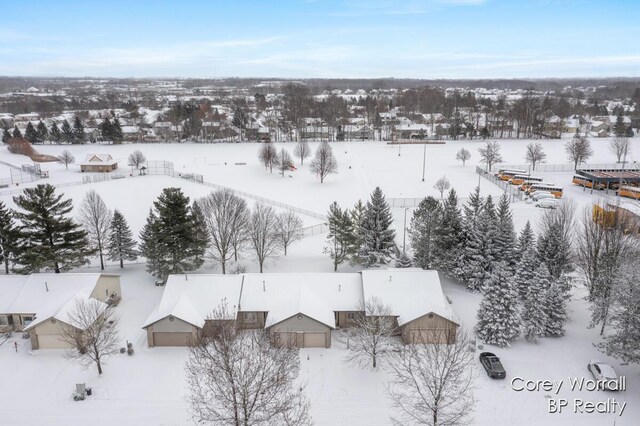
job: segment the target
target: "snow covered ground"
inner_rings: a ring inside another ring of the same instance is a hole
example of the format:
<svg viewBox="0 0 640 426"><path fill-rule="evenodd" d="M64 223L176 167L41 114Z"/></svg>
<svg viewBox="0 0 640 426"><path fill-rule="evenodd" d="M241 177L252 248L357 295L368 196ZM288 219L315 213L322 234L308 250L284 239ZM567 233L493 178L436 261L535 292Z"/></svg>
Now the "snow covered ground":
<svg viewBox="0 0 640 426"><path fill-rule="evenodd" d="M187 350L179 348L147 348L142 324L162 295L162 287L156 287L142 264L128 265L122 273L123 300L117 308L122 340L133 342L136 354L112 357L100 378L94 370L84 370L64 359L64 351L50 350L28 351L29 343L18 335L0 342L0 425L80 425L85 424L192 425L187 411L183 368ZM444 145L427 145L426 180L422 182L423 145L407 145L400 148L377 142L333 143L340 173L328 177L322 185L308 169L308 160L294 172L272 175L257 163L258 144L171 144L52 146L37 146L38 151L54 155L69 149L79 162L89 153L108 153L120 160L121 171L127 171L126 157L138 148L151 160L172 160L176 171L204 174L204 180L324 214L332 200L347 208L359 199L365 200L378 184L389 198L417 198L437 194L432 184L444 174L463 198L479 183L474 171L481 141L451 141ZM534 345L520 339L509 349L487 348L501 357L507 370L507 381L489 380L479 364L476 385L477 401L473 424L482 425L634 425L640 423L640 366L624 366L598 352L592 343L598 340L597 331L587 328L589 317L583 289L578 287L570 300L571 317L565 338L545 339ZM300 352L302 370L316 425L388 425L391 409L385 396L386 372L364 370L346 365L338 338L331 349L305 349ZM570 377L590 377L585 365L594 357L611 363L619 374L627 375L629 389L625 392L569 392L565 383L559 397L601 401L614 397L621 402L629 402L622 417L599 414L546 414L550 392L515 392L510 387L511 378L566 380ZM165 186L180 186L191 199L206 195L211 188L186 180L162 176L145 176L84 185L65 186L59 189L78 203L89 189L96 189L111 208L121 209L136 234L144 223L150 205ZM332 271L332 264L323 251L325 235L316 235L293 244L289 255L271 259L264 265L267 272ZM454 301L452 307L466 329L473 330L479 297L454 283L445 282L444 292ZM565 186L565 198L573 201L579 209L600 198L570 184L571 172L543 174L544 178ZM71 166L68 172L61 164L45 164L41 168L50 172L50 184L82 181L78 166ZM500 141L505 164L522 164L527 141ZM535 225L542 211L529 204L518 202L512 205L518 229L529 219ZM613 163L615 159L608 149L608 140L592 140L593 163ZM542 141L550 163L566 163L563 141ZM69 395L79 381L93 387L94 395L84 402L73 402ZM393 208L398 244L402 244L404 208ZM18 165L31 163L28 159L0 150L0 160ZM455 153L465 146L473 155L465 168L455 160ZM482 194L501 195L500 188L481 178ZM640 160L640 139L632 139L631 161ZM11 189L0 189L0 199L12 207ZM244 259L248 272L258 271L255 260ZM303 215L305 226L317 224L322 220ZM0 164L0 178L9 177L9 168ZM214 266L206 263L201 271L216 271ZM347 265L340 266L342 273L355 270ZM293 151L292 142L277 145ZM107 272L121 272L110 264ZM16 354L13 341L20 343ZM407 224L411 217L411 208L407 213Z"/></svg>

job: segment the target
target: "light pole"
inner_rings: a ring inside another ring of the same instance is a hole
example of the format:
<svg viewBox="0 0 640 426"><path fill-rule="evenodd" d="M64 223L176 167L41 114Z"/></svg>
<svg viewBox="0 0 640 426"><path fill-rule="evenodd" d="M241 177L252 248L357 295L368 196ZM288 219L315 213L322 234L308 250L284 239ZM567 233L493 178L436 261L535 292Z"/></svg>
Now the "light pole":
<svg viewBox="0 0 640 426"><path fill-rule="evenodd" d="M404 209L404 217L403 236L403 254L405 253L406 243L406 228L407 230L406 223L406 218L407 212L409 209L409 207L408 207Z"/></svg>
<svg viewBox="0 0 640 426"><path fill-rule="evenodd" d="M425 180L425 176L426 158L426 143L425 141L424 146L423 161L423 165L422 182L426 181Z"/></svg>

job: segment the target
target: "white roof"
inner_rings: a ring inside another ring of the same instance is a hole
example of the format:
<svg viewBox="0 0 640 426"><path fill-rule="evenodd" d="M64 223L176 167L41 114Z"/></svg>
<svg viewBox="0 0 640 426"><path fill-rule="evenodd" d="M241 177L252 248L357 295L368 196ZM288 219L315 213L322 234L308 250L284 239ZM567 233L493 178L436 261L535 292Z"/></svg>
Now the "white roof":
<svg viewBox="0 0 640 426"><path fill-rule="evenodd" d="M268 312L266 325L271 326L300 313L305 315L330 327L335 328L335 311L355 311L357 307L362 301L362 288L360 275L356 273L282 273L278 274L244 274L243 290L241 300L241 311L249 311Z"/></svg>
<svg viewBox="0 0 640 426"><path fill-rule="evenodd" d="M0 314L5 314L12 313L10 309L13 302L29 277L25 275L2 275L0 278Z"/></svg>
<svg viewBox="0 0 640 426"><path fill-rule="evenodd" d="M373 270L361 271L364 301L374 297L380 299L385 305L389 305L394 316L398 315L398 324L401 326L427 314L434 313L455 322L453 314L444 296L437 271L412 268L399 269Z"/></svg>
<svg viewBox="0 0 640 426"><path fill-rule="evenodd" d="M107 154L87 154L84 161L81 165L88 165L103 164L108 165L117 163L117 160L114 160L111 155Z"/></svg>
<svg viewBox="0 0 640 426"><path fill-rule="evenodd" d="M229 319L236 319L238 304L240 297L243 275L200 274L182 274L178 275L169 275L160 303L147 319L143 329L158 321L169 316L173 316L202 329L206 321L221 304L226 304L228 311Z"/></svg>
<svg viewBox="0 0 640 426"><path fill-rule="evenodd" d="M35 320L28 325L25 329L25 332L50 318L55 318L55 319L80 329L82 329L81 324L78 324L71 319L69 315L75 310L78 303L95 303L99 305L100 311L101 313L108 308L107 304L98 300L90 298L90 293L80 292L71 297L61 306L57 310L43 314L38 314Z"/></svg>

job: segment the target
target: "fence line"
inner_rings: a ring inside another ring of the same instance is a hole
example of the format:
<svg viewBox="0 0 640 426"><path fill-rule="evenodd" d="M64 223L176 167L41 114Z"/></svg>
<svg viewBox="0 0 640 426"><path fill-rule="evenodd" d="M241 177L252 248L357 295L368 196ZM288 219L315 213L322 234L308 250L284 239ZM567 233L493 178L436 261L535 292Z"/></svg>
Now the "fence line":
<svg viewBox="0 0 640 426"><path fill-rule="evenodd" d="M427 197L423 197L419 198L385 198L390 207L395 208L413 208L418 207L419 203ZM460 206L467 202L468 197L458 197L458 205ZM443 202L448 198L444 197L445 198L432 197L437 201Z"/></svg>
<svg viewBox="0 0 640 426"><path fill-rule="evenodd" d="M518 169L527 170L528 173L563 172L572 172L575 170L573 164L546 164L537 164L535 170L532 169L531 164L500 164L496 166L496 169ZM577 170L590 169L623 169L623 163L601 163L599 164L584 164L578 165ZM636 163L632 163L626 162L624 169L629 170L639 170L640 165Z"/></svg>
<svg viewBox="0 0 640 426"><path fill-rule="evenodd" d="M327 223L323 223L319 224L306 227L302 229L304 236L305 237L306 237L323 234L327 233L329 231L329 227Z"/></svg>
<svg viewBox="0 0 640 426"><path fill-rule="evenodd" d="M509 194L512 202L516 200L524 200L525 196L524 192L505 181L500 180L497 176L490 172L480 167L476 166L476 173L493 183L497 186L504 190L508 194Z"/></svg>

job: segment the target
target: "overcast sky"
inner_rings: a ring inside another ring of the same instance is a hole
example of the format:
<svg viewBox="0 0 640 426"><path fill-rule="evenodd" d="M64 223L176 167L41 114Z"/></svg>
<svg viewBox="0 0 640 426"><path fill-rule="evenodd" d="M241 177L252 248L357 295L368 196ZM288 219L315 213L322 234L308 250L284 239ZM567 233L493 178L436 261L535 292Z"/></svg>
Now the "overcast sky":
<svg viewBox="0 0 640 426"><path fill-rule="evenodd" d="M640 0L317 0L232 1L222 0L198 1L87 1L43 0L25 3L17 1L2 3L3 23L0 27L0 75L150 77L325 77L374 78L381 77L442 78L480 78L640 76Z"/></svg>

